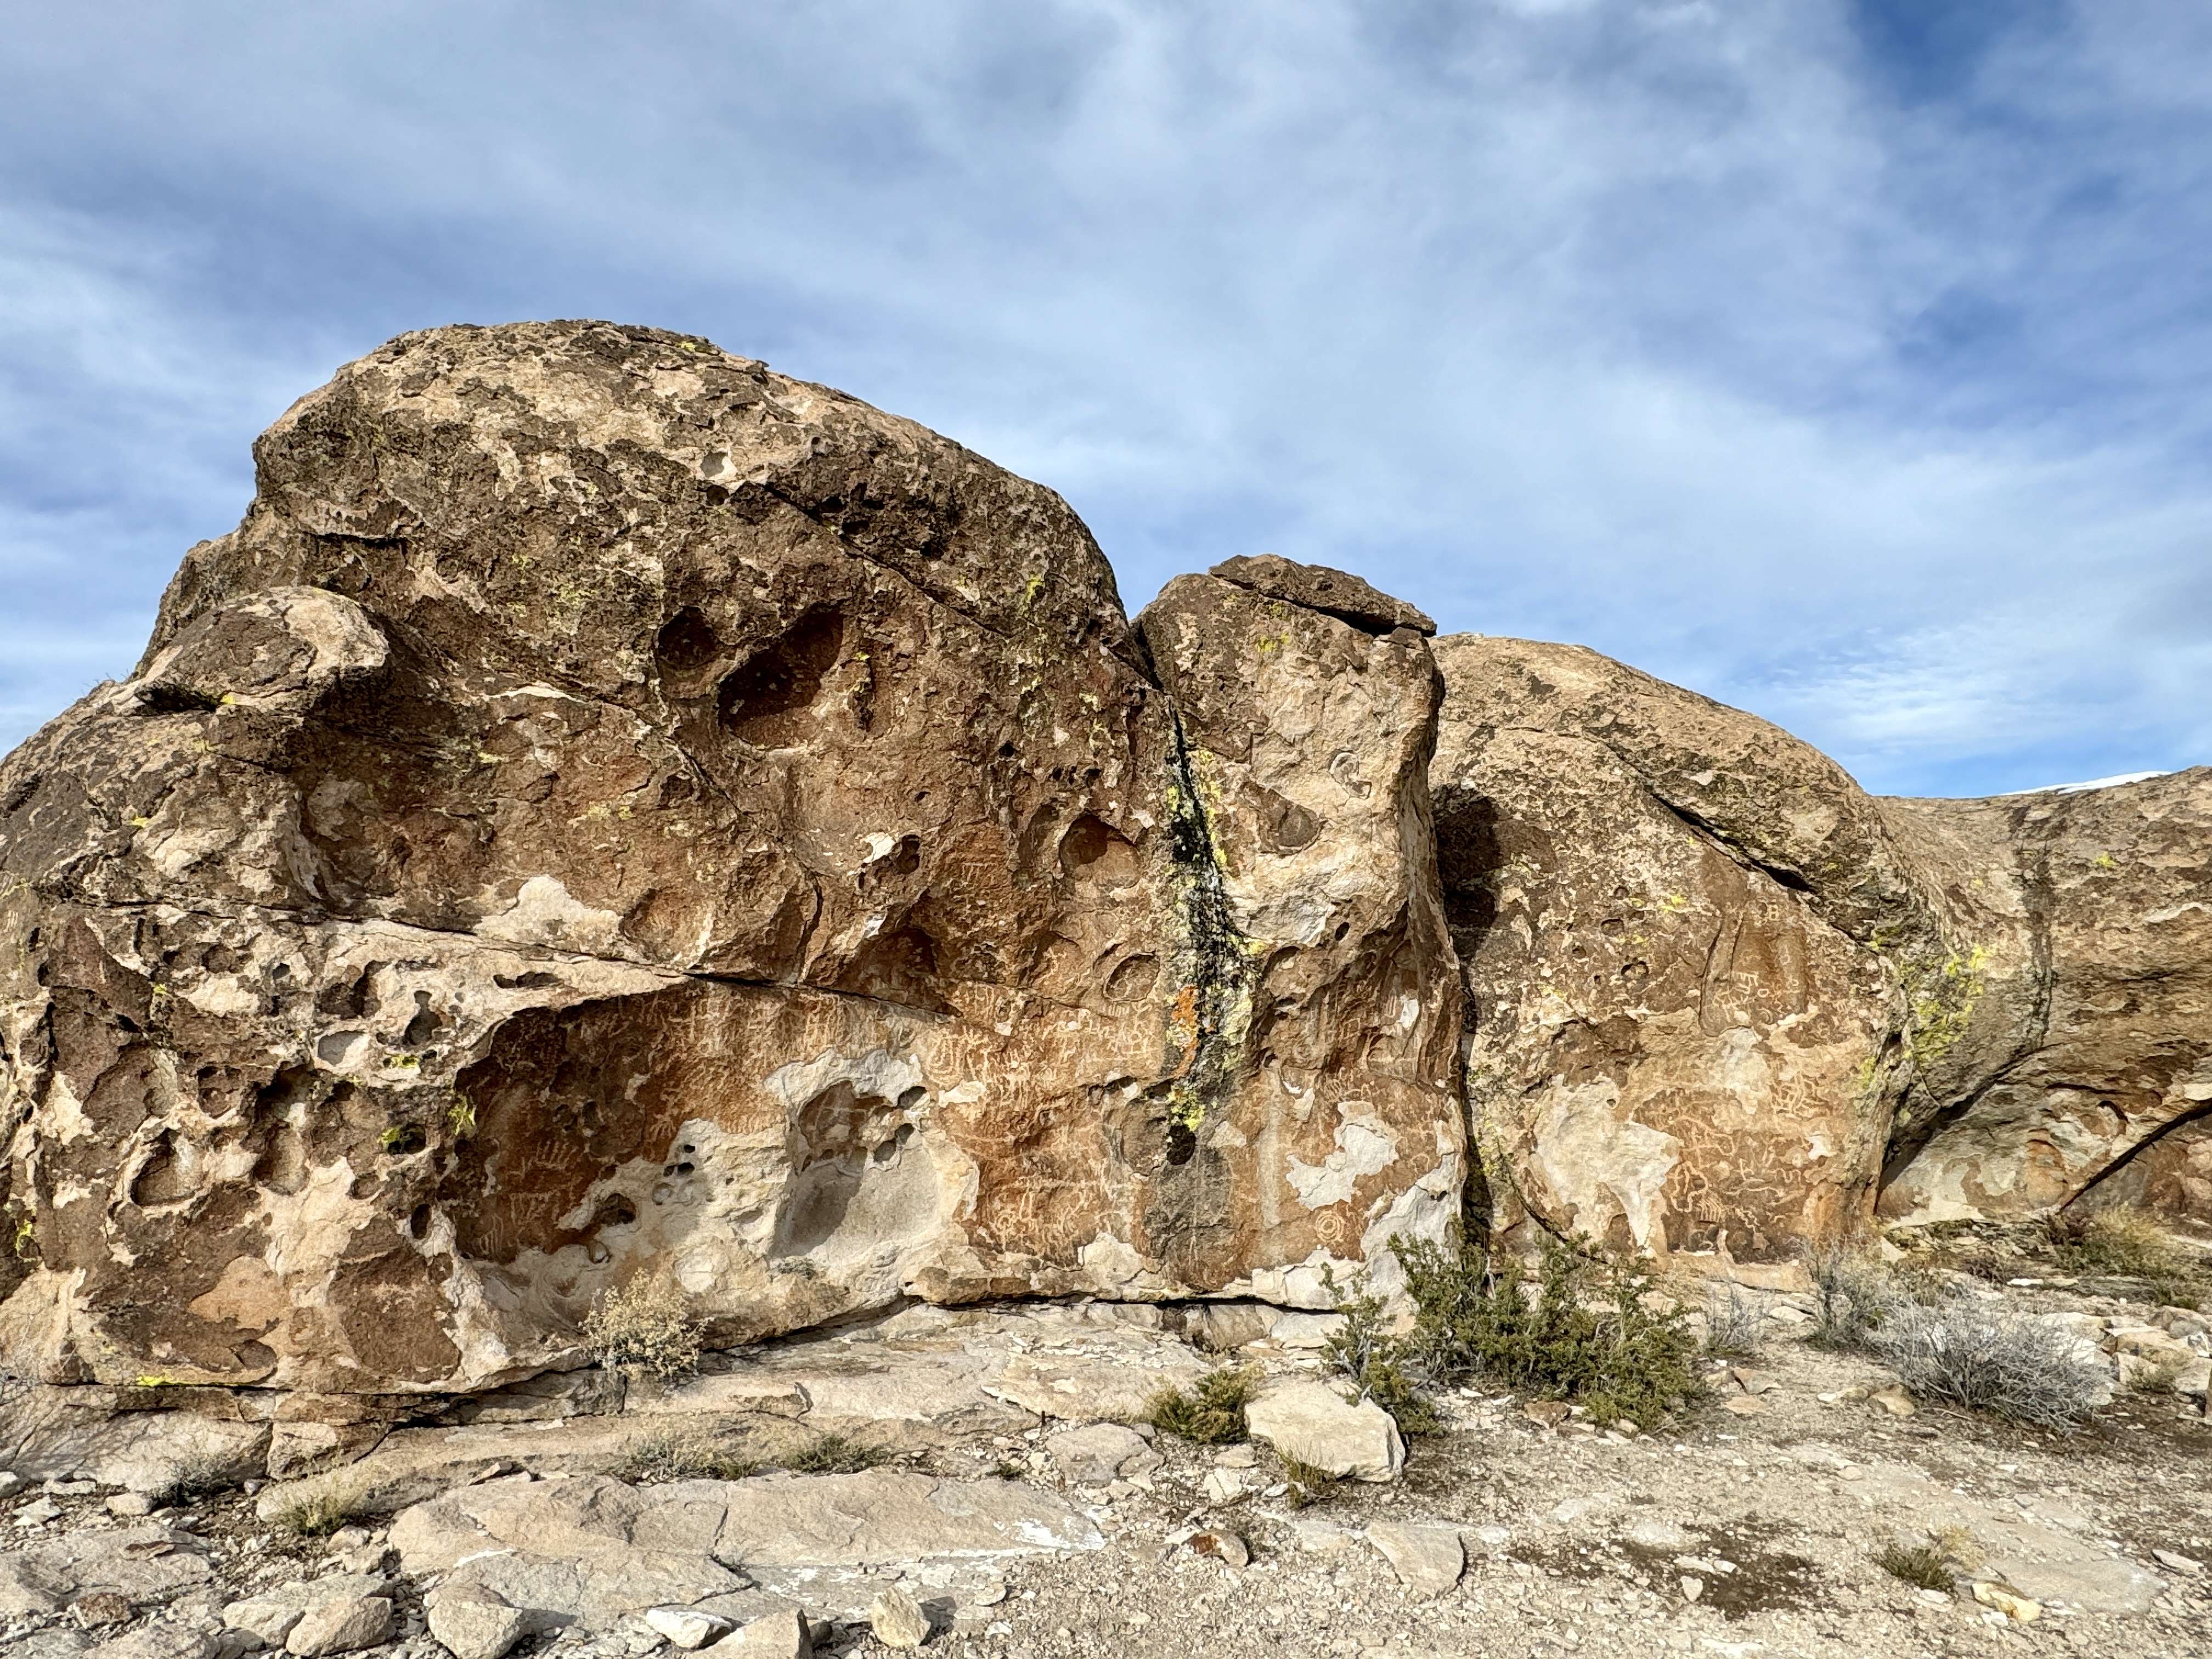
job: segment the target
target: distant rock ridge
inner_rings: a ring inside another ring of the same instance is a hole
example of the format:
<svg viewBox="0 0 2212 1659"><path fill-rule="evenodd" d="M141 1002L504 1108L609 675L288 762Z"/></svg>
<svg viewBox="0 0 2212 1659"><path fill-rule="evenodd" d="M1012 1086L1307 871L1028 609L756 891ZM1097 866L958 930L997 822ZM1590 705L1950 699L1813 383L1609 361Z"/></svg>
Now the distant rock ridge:
<svg viewBox="0 0 2212 1659"><path fill-rule="evenodd" d="M133 677L97 688L0 763L0 1355L46 1382L288 1389L324 1401L485 1390L575 1358L585 1315L621 1285L667 1279L721 1346L817 1327L913 1297L1249 1298L1318 1309L1349 1273L1395 1284L1391 1238L1575 1231L1665 1254L1766 1261L1885 1216L2010 1215L2123 1194L2179 1215L2209 1216L2212 772L1999 802L1881 802L1776 727L1575 647L1456 635L1348 573L1255 556L1174 580L1133 624L1092 538L1060 499L921 428L684 335L571 321L430 331L395 339L297 404L256 444L257 495L238 529L187 554Z"/></svg>

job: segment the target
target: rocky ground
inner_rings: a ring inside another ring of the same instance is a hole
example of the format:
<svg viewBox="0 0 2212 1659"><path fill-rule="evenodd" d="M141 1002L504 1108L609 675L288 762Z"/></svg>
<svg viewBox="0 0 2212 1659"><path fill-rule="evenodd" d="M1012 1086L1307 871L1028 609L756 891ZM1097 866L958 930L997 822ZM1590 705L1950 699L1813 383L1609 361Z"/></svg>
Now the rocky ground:
<svg viewBox="0 0 2212 1659"><path fill-rule="evenodd" d="M2065 1316L2115 1355L2116 1400L2082 1432L2043 1435L1904 1397L1869 1360L1814 1346L1808 1295L1752 1291L1765 1334L1753 1357L1710 1363L1711 1399L1658 1433L1627 1435L1536 1401L1464 1389L1444 1400L1447 1430L1399 1449L1386 1423L1316 1389L1324 1320L1250 1307L1191 1313L1113 1304L1050 1304L953 1312L916 1307L814 1340L727 1357L673 1387L589 1371L544 1381L470 1407L472 1420L396 1428L216 1420L179 1411L95 1412L89 1390L18 1390L6 1407L13 1462L0 1571L0 1650L39 1659L227 1659L254 1650L623 1659L708 1640L729 1655L872 1654L902 1638L967 1659L1107 1654L1921 1656L2047 1651L2171 1656L2212 1651L2212 1443L2200 1364L2149 1371L2127 1349L2205 1355L2203 1317L2047 1279L1978 1291ZM1251 1443L1194 1447L1138 1420L1159 1385L1187 1384L1229 1351L1264 1378ZM1952 1558L1954 1588L1916 1589L1877 1563L1886 1545L1932 1543ZM333 1468L195 1494L272 1454L276 1468ZM1353 1474L1327 1481L1284 1452Z"/></svg>

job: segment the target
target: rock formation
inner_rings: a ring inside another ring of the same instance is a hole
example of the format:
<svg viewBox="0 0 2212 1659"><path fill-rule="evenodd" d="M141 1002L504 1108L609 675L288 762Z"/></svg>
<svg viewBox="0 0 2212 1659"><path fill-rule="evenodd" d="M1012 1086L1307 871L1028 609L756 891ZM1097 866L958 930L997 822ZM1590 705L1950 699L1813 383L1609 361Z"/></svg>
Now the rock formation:
<svg viewBox="0 0 2212 1659"><path fill-rule="evenodd" d="M1967 1000L1955 1041L1966 1068L1934 1111L1898 1137L1881 1212L1893 1219L2015 1218L2078 1201L2129 1203L2212 1224L2212 769L2198 769L2128 784L1979 800L1884 800L1882 812L1969 948L1958 970Z"/></svg>
<svg viewBox="0 0 2212 1659"><path fill-rule="evenodd" d="M256 446L258 495L238 530L188 555L134 677L95 689L0 767L0 1102L13 1250L0 1320L9 1364L45 1379L208 1382L372 1393L475 1389L562 1360L603 1291L641 1277L672 1276L718 1342L744 1340L896 1301L1082 1292L1133 1298L1246 1294L1319 1304L1327 1267L1359 1261L1394 1230L1441 1237L1463 1184L1455 972L1437 898L1425 781L1438 690L1422 617L1346 577L1261 561L1176 584L1132 630L1092 538L1060 499L916 426L679 335L591 323L435 330L393 341L295 406Z"/></svg>
<svg viewBox="0 0 2212 1659"><path fill-rule="evenodd" d="M1509 1236L1529 1223L1648 1248L1773 1260L1873 1219L2019 1218L2073 1202L2135 1201L2204 1224L2212 1216L2212 769L2085 793L2051 792L1990 801L1895 801L1869 798L1835 763L1769 724L1574 647L1466 635L1435 642L1447 690L1432 781L1444 898L1468 985L1468 1097L1492 1183L1492 1223Z"/></svg>
<svg viewBox="0 0 2212 1659"><path fill-rule="evenodd" d="M1487 1156L1471 1208L1509 1237L1537 1227L1747 1265L1888 1217L2001 1216L2120 1198L2212 1217L2212 773L1990 802L1875 801L1829 760L1771 726L1575 647L1460 635L1344 573L1252 557L1173 580L1132 627L1096 544L1060 499L918 427L680 335L572 322L411 334L343 370L261 439L255 501L236 532L189 553L132 678L98 688L0 765L0 1188L14 1249L0 1255L0 1340L9 1367L50 1382L260 1386L371 1400L298 1408L367 1442L416 1394L486 1389L572 1358L585 1317L617 1286L674 1284L713 1343L733 1344L896 1304L1026 1295L1328 1304L1331 1271L1364 1264L1389 1289L1394 1235L1445 1239L1468 1205L1469 1115Z"/></svg>
<svg viewBox="0 0 2212 1659"><path fill-rule="evenodd" d="M1664 1254L1684 1248L1772 1259L1869 1211L1881 1164L1887 1107L1871 1064L1889 1030L1890 978L1871 942L1879 936L1924 937L1934 926L1875 809L1835 763L1772 726L1578 647L1461 635L1437 642L1448 690L1433 782L1446 903L1468 982L1468 1092L1492 1178L1497 1224L1509 1233L1524 1219Z"/></svg>

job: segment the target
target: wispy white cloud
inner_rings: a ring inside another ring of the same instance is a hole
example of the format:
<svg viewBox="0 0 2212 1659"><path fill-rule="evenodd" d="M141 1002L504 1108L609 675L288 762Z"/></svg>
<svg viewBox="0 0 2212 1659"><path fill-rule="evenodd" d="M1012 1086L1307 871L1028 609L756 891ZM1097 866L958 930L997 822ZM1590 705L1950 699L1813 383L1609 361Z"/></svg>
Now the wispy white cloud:
<svg viewBox="0 0 2212 1659"><path fill-rule="evenodd" d="M1978 13L1911 59L1895 44L1946 7L1883 0L1745 8L1674 0L1358 3L817 0L792 7L246 3L213 0L20 22L1 74L0 439L0 742L21 732L142 620L184 543L235 518L252 433L338 361L406 326L515 315L609 314L695 329L930 422L1066 493L1097 530L1135 603L1175 571L1261 548L1353 566L1458 627L1581 640L1792 724L1880 787L1981 789L2212 759L2203 694L2212 603L2190 584L2212 544L2202 379L2212 364L2212 31L2174 8L2045 4ZM35 635L76 642L52 665L15 646Z"/></svg>

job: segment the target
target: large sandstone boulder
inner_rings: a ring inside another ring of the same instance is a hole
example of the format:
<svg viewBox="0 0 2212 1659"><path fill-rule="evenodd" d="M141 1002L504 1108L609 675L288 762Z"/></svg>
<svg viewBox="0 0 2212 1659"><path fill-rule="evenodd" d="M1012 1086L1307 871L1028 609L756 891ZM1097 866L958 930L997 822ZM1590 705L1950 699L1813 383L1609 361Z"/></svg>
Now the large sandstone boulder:
<svg viewBox="0 0 2212 1659"><path fill-rule="evenodd" d="M2096 791L1973 801L1887 801L1869 797L1831 760L1771 725L1575 647L1456 635L1434 645L1447 690L1432 784L1443 894L1468 986L1467 1086L1496 1227L1510 1237L1529 1224L1667 1252L1689 1248L1754 1261L1890 1218L2021 1216L2081 1200L2130 1201L2206 1223L2212 1213L2212 770Z"/></svg>
<svg viewBox="0 0 2212 1659"><path fill-rule="evenodd" d="M1922 950L1936 927L1874 805L1833 763L1774 726L1578 647L1461 635L1436 642L1447 690L1433 782L1445 901L1468 988L1468 1086L1498 1228L1509 1235L1527 1222L1650 1250L1726 1250L1740 1260L1784 1256L1802 1239L1845 1231L1870 1215L1881 1164L1892 1092L1879 1061L1893 1024L1893 975L1876 941Z"/></svg>
<svg viewBox="0 0 2212 1659"><path fill-rule="evenodd" d="M1959 1087L1940 1108L1899 1137L1881 1210L1895 1220L2017 1218L2069 1203L2130 1203L2212 1225L2212 769L2201 768L2133 783L1979 800L1884 800L1883 813L1960 933L1975 942L1964 974L1973 1000L1958 1030L1958 1048L1973 1058L1978 1086Z"/></svg>
<svg viewBox="0 0 2212 1659"><path fill-rule="evenodd" d="M597 323L446 329L398 339L295 405L257 445L258 495L238 530L189 554L134 677L94 689L0 769L0 1098L11 1227L0 1324L10 1364L47 1379L255 1383L342 1391L476 1389L563 1359L601 1294L641 1276L672 1277L723 1343L805 1327L908 1295L951 1301L1013 1293L1323 1297L1322 1269L1360 1259L1394 1228L1438 1236L1457 1206L1462 1161L1454 965L1439 915L1423 794L1437 689L1423 634L1348 577L1266 564L1164 594L1139 641L1091 538L1058 497L915 425L681 336Z"/></svg>

